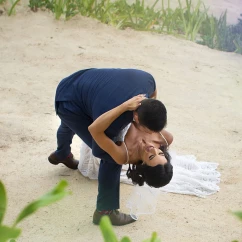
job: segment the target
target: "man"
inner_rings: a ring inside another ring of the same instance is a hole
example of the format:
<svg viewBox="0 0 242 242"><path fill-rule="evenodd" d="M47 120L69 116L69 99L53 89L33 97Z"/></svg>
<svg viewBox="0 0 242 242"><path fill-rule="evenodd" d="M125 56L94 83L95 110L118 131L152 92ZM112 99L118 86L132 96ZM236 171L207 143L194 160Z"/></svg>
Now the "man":
<svg viewBox="0 0 242 242"><path fill-rule="evenodd" d="M57 132L57 150L48 157L49 162L56 165L62 163L72 169L77 169L78 161L73 158L70 146L75 133L92 149L93 155L101 159L100 168L99 167L97 206L93 219L94 224L98 224L102 216L108 214L113 225L124 225L135 221L129 215L118 212L119 206L119 194L121 166L114 162L112 158L97 145L88 131L88 127L97 117L119 105L129 99L139 94L145 94L148 100L144 105L141 105L137 112L125 112L111 124L105 132L108 137L112 139L118 136L119 132L130 123L134 119L139 125L140 129L149 132L160 132L166 124L167 119L165 106L159 100L154 100L157 94L155 80L149 73L140 70L130 69L98 69L94 68L79 71L64 79L60 83L57 88L55 100L56 113L61 118L61 124Z"/></svg>

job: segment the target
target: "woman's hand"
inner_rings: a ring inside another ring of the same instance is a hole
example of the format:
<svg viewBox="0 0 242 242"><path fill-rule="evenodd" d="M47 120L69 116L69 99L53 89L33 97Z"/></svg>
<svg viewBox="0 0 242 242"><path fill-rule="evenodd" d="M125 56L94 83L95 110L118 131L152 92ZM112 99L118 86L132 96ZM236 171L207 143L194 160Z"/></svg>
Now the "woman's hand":
<svg viewBox="0 0 242 242"><path fill-rule="evenodd" d="M124 105L126 110L129 111L133 111L137 109L141 104L141 101L145 99L146 99L145 94L142 94L135 96L122 104Z"/></svg>

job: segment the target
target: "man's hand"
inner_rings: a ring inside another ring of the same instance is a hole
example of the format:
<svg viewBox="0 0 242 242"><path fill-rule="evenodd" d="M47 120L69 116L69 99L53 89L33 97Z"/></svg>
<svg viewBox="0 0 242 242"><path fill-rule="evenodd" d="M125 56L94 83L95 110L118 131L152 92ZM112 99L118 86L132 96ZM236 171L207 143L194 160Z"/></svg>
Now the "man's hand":
<svg viewBox="0 0 242 242"><path fill-rule="evenodd" d="M141 104L141 101L145 99L146 99L145 94L141 94L139 95L138 95L134 97L123 103L124 106L127 111L133 111L137 109Z"/></svg>

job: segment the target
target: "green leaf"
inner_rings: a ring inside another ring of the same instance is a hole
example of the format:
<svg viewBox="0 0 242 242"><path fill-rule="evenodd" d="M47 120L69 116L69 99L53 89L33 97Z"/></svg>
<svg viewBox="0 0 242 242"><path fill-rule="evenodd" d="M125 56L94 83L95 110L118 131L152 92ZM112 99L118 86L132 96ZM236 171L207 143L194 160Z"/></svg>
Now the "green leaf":
<svg viewBox="0 0 242 242"><path fill-rule="evenodd" d="M152 235L151 239L147 239L142 242L161 242L161 240L157 237L157 233L155 232L153 232Z"/></svg>
<svg viewBox="0 0 242 242"><path fill-rule="evenodd" d="M161 242L161 240L157 237L157 233L155 232L153 232L152 235L151 242Z"/></svg>
<svg viewBox="0 0 242 242"><path fill-rule="evenodd" d="M131 242L130 238L126 236L122 238L120 242Z"/></svg>
<svg viewBox="0 0 242 242"><path fill-rule="evenodd" d="M2 223L5 213L6 209L6 205L7 201L6 192L3 184L0 180L0 224Z"/></svg>
<svg viewBox="0 0 242 242"><path fill-rule="evenodd" d="M18 237L20 235L21 231L20 229L16 228L9 227L1 225L0 226L0 242L5 242L9 240L10 239L14 238L14 239Z"/></svg>
<svg viewBox="0 0 242 242"><path fill-rule="evenodd" d="M239 218L241 221L242 219L242 211L236 211L231 213L233 214Z"/></svg>
<svg viewBox="0 0 242 242"><path fill-rule="evenodd" d="M60 200L69 194L71 193L64 190L67 187L68 183L64 180L63 180L59 182L55 188L37 200L33 202L28 205L21 211L14 224L14 226L22 220L24 219L35 212L40 208L48 205Z"/></svg>
<svg viewBox="0 0 242 242"><path fill-rule="evenodd" d="M112 227L110 220L108 216L103 216L101 219L100 224L100 228L105 242L118 242L118 240Z"/></svg>
<svg viewBox="0 0 242 242"><path fill-rule="evenodd" d="M8 12L8 15L11 16L18 2L20 2L20 0L16 0L13 4Z"/></svg>

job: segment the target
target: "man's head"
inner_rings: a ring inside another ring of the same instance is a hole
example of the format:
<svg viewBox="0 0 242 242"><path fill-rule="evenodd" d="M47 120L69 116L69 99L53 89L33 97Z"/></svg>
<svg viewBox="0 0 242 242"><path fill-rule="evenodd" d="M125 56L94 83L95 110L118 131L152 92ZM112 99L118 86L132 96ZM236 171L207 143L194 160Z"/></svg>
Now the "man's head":
<svg viewBox="0 0 242 242"><path fill-rule="evenodd" d="M154 99L144 99L141 103L141 104L138 108L134 113L134 118L135 122L142 126L143 126L154 132L159 132L166 126L167 122L167 113L166 109L164 105L161 101Z"/></svg>

